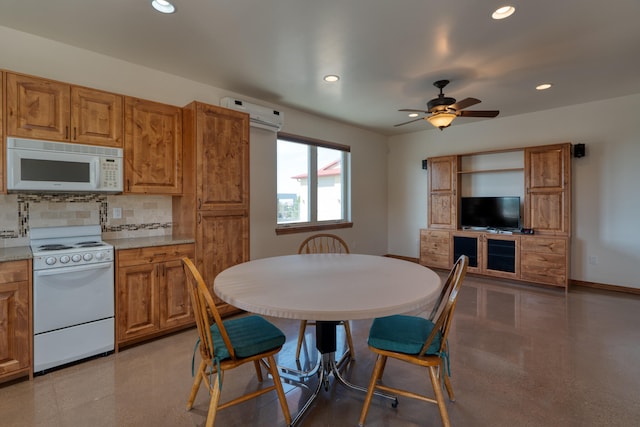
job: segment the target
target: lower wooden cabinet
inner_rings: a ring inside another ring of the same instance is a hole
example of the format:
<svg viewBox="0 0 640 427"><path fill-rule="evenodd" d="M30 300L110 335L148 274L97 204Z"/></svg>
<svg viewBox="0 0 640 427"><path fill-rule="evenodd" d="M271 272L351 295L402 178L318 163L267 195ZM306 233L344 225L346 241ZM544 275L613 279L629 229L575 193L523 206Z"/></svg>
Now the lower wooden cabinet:
<svg viewBox="0 0 640 427"><path fill-rule="evenodd" d="M520 278L527 281L543 283L567 288L569 277L569 243L567 238L563 237L542 237L528 236L522 239L521 250L521 271Z"/></svg>
<svg viewBox="0 0 640 427"><path fill-rule="evenodd" d="M31 264L30 259L0 263L0 382L28 375L32 377L31 364L32 343L31 302L31 284L30 280Z"/></svg>
<svg viewBox="0 0 640 427"><path fill-rule="evenodd" d="M161 335L168 332L192 325L194 321L186 281L182 267L181 259L184 255L193 259L195 253L193 244L161 246L122 250L117 252L116 307L116 342L118 347Z"/></svg>
<svg viewBox="0 0 640 427"><path fill-rule="evenodd" d="M519 280L554 286L567 287L569 274L569 241L567 237L555 237L518 234L498 234L479 231L467 231L461 230L451 231L423 229L420 233L420 264L435 268L451 268L455 259L464 254L470 257L468 272L489 276Z"/></svg>

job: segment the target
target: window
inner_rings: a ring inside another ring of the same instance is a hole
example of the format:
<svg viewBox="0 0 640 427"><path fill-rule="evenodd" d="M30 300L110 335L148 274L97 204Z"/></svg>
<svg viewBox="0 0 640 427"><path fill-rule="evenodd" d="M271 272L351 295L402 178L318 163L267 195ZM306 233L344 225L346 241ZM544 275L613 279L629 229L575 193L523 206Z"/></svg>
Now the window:
<svg viewBox="0 0 640 427"><path fill-rule="evenodd" d="M349 186L350 147L311 139L279 134L277 142L277 221L278 229L305 229L338 228L342 226L350 226L350 191Z"/></svg>

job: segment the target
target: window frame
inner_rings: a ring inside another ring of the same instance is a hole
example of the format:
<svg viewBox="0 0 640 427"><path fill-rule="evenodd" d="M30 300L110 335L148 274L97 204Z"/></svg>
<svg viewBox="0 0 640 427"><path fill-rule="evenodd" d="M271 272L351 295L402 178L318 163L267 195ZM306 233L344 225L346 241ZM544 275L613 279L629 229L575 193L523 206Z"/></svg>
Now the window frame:
<svg viewBox="0 0 640 427"><path fill-rule="evenodd" d="M276 235L346 228L351 228L353 225L351 218L351 172L350 163L351 147L345 145L302 136L279 132L276 141L280 140L307 145L310 149L309 154L309 165L308 169L309 177L309 199L311 207L310 217L310 221L281 224L277 224L277 205L276 208ZM344 220L335 220L317 221L317 184L318 186L317 177L318 168L317 161L317 148L321 147L341 151L349 156L341 162L343 184L342 193L342 207Z"/></svg>

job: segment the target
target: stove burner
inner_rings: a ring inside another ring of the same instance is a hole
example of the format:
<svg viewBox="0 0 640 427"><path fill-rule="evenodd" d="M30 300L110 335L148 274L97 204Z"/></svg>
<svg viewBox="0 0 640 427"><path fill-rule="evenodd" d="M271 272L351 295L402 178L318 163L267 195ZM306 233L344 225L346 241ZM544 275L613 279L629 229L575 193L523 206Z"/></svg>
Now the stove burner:
<svg viewBox="0 0 640 427"><path fill-rule="evenodd" d="M39 250L44 251L52 251L61 250L72 249L72 247L67 245L61 244L46 244L38 247Z"/></svg>
<svg viewBox="0 0 640 427"><path fill-rule="evenodd" d="M83 246L91 244L102 244L101 242L95 241L83 241L76 244L79 246Z"/></svg>
<svg viewBox="0 0 640 427"><path fill-rule="evenodd" d="M105 246L103 243L99 242L82 242L77 244L78 247L86 248L95 247Z"/></svg>

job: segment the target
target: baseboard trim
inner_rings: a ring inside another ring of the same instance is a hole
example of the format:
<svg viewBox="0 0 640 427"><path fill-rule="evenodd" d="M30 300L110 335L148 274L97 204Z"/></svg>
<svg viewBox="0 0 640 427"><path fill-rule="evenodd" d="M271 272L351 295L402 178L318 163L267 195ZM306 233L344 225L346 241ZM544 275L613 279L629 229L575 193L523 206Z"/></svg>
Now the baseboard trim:
<svg viewBox="0 0 640 427"><path fill-rule="evenodd" d="M570 286L580 286L585 287L605 290L623 293L633 294L640 295L640 289L638 288L627 287L623 286L606 284L584 281L570 279Z"/></svg>
<svg viewBox="0 0 640 427"><path fill-rule="evenodd" d="M570 279L568 284L571 286L579 286L598 289L610 291L623 293L640 295L640 288L636 288L592 282ZM416 258L389 254L384 255L384 256L392 258L400 259L411 262L418 263L420 259Z"/></svg>

